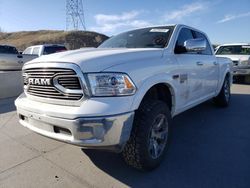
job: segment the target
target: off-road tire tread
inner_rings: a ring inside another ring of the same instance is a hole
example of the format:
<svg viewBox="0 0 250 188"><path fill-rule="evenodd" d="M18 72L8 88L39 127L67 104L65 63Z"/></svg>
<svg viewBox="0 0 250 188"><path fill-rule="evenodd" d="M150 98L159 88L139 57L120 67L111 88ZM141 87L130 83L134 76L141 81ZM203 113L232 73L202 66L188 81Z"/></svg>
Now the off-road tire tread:
<svg viewBox="0 0 250 188"><path fill-rule="evenodd" d="M157 100L149 100L145 102L144 101L136 112L134 122L129 141L128 141L123 150L122 154L125 161L128 165L140 170L150 170L154 169L157 165L147 164L145 162L145 152L146 152L143 146L144 144L145 146L145 135L147 135L147 129L146 127L150 126L149 124L150 116L153 112L154 109L160 108L164 108L166 111L167 116L168 120L169 130L170 130L171 121L172 121L171 115L169 110L167 106L164 102ZM167 149L167 145L165 149L166 150Z"/></svg>

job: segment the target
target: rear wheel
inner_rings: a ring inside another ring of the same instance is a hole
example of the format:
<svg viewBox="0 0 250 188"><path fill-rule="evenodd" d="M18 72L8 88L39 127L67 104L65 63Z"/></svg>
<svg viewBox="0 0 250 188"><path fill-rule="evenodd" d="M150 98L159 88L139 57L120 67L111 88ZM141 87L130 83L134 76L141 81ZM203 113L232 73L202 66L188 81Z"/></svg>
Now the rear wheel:
<svg viewBox="0 0 250 188"><path fill-rule="evenodd" d="M214 99L215 104L222 107L226 107L228 106L230 101L231 95L230 80L228 76L227 76L224 81L223 85L219 94Z"/></svg>
<svg viewBox="0 0 250 188"><path fill-rule="evenodd" d="M164 102L156 100L150 100L142 104L136 113L133 127L130 138L125 147L122 153L125 161L127 164L141 170L151 170L157 167L161 162L163 158L169 144L169 137L171 125L172 120L170 112L167 106Z"/></svg>

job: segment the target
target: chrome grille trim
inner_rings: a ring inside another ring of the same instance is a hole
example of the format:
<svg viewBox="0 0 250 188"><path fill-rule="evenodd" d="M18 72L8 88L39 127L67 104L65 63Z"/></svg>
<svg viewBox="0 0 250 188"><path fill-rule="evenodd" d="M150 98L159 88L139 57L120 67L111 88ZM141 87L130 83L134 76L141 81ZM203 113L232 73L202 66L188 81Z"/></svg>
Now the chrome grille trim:
<svg viewBox="0 0 250 188"><path fill-rule="evenodd" d="M88 96L88 92L83 74L78 66L74 64L70 63L58 63L52 62L50 63L30 63L26 64L23 68L24 82L24 86L25 90L24 91L28 98L38 101L55 104L79 106L82 100L86 99ZM28 78L51 79L51 85L28 85L29 80L26 78L28 74Z"/></svg>
<svg viewBox="0 0 250 188"><path fill-rule="evenodd" d="M29 84L27 79L25 79L24 78L24 83L26 91L28 94L46 98L62 99L69 100L80 100L83 96L83 91L80 84L79 79L74 71L70 69L58 68L57 69L53 68L52 69L46 68L35 68L33 69L28 69L24 70L24 76L25 74L28 78L28 79L33 78L37 79L44 78L48 79L49 77L51 84L51 88L50 86L39 85L35 85ZM59 78L65 78L63 77L70 78L72 79L68 83L74 84L74 88L69 88L68 85L61 85L58 81ZM49 86L49 90L48 89Z"/></svg>
<svg viewBox="0 0 250 188"><path fill-rule="evenodd" d="M59 75L58 77L58 75L54 77L53 81L53 85L59 90L64 93L78 94L82 94L83 91L80 86L80 82L78 77L77 76L65 75ZM72 88L68 85L63 85L59 83L59 82L61 78L76 78L70 83L75 84L76 84L76 87Z"/></svg>

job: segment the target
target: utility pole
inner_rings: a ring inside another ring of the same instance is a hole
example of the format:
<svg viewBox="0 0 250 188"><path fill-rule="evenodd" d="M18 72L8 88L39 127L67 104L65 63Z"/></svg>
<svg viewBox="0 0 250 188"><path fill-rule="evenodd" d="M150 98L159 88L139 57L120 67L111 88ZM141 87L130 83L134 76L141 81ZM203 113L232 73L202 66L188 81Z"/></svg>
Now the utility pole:
<svg viewBox="0 0 250 188"><path fill-rule="evenodd" d="M84 30L86 30L85 21L84 15L83 4L82 0L66 0L66 30L80 30L81 28Z"/></svg>

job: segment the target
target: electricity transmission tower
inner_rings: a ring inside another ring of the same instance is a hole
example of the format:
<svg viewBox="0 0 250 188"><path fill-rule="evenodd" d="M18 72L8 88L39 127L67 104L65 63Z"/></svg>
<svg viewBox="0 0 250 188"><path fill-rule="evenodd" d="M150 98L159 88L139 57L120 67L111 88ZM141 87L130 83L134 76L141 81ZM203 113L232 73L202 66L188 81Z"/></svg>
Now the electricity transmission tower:
<svg viewBox="0 0 250 188"><path fill-rule="evenodd" d="M84 12L83 8L83 4L82 0L66 0L66 30L78 30L82 28L84 30L86 30L85 23Z"/></svg>

